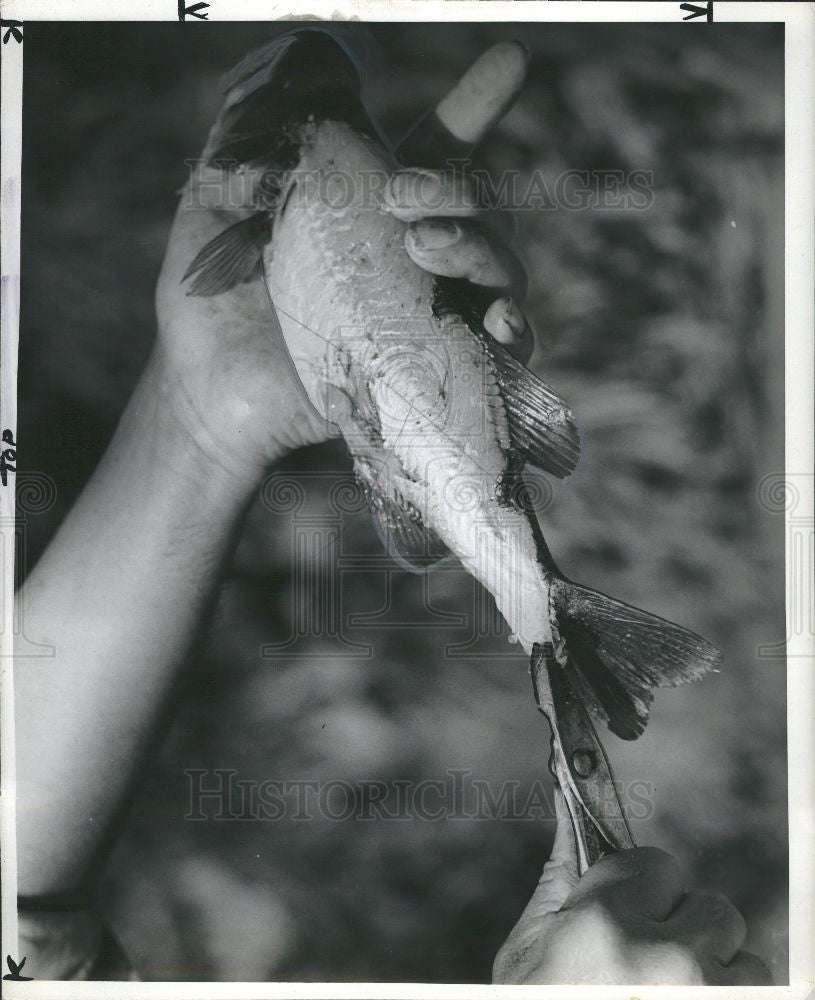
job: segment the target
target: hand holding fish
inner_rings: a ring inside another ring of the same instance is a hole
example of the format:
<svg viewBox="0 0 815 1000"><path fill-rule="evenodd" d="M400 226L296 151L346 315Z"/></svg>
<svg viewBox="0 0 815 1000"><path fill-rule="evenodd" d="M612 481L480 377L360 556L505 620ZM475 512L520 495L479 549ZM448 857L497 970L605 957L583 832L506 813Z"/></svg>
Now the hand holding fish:
<svg viewBox="0 0 815 1000"><path fill-rule="evenodd" d="M394 157L369 118L361 90L361 75L349 52L327 30L286 35L244 60L231 74L240 92L211 136L207 165L237 162L231 177L258 175L252 211L199 247L181 278L191 297L226 301L260 273L274 306L275 341L286 347L310 403L325 420L339 427L354 461L355 472L385 546L404 568L422 573L452 554L493 596L515 639L530 656L537 701L552 726L552 768L576 833L572 847L580 873L609 851L633 847L623 814L602 808L601 787L613 787L607 760L586 712L590 712L623 739L637 739L647 724L653 688L687 683L716 668L720 651L695 633L569 580L558 568L546 544L522 476L527 463L562 479L578 463L579 439L573 415L558 393L517 361L530 347L526 323L516 303L526 290L523 270L509 249L471 221L479 206L464 174L438 172L444 153L468 153L516 95L526 71L526 51L514 42L496 46L478 60ZM383 191L373 198L355 197L376 179L388 179ZM429 190L441 215L428 219ZM422 170L399 170L400 162L419 162ZM343 182L332 197L331 182Z"/></svg>
<svg viewBox="0 0 815 1000"><path fill-rule="evenodd" d="M176 410L176 417L213 463L234 468L237 474L255 476L289 450L326 439L331 433L330 426L310 405L274 319L268 292L258 273L209 298L190 295L181 280L199 249L236 224L253 220L262 171L220 169L209 160L242 88L232 86L203 154L181 196L157 289L159 336L156 353L168 387L167 400ZM494 290L495 300L486 307L485 329L523 362L529 359L533 346L531 332L518 304L527 285L523 267L503 241L482 223L483 217L472 190L446 171L406 170L395 173L383 196L394 218L409 222L404 249L417 265L435 274L464 279ZM454 126L478 142L496 123L521 89L527 57L519 45L498 45L489 66L492 101L477 90L457 99L448 111ZM421 123L410 141L421 144L436 138ZM304 262L298 280L307 289L312 279ZM449 152L439 140L436 152L441 161Z"/></svg>
<svg viewBox="0 0 815 1000"><path fill-rule="evenodd" d="M253 215L241 175L203 163L185 191L173 226L157 291L158 335L156 346L98 468L16 598L19 615L24 599L29 627L54 645L55 658L35 658L15 677L18 819L18 887L23 896L37 897L72 891L88 882L100 845L113 826L136 769L180 687L178 680L209 621L225 566L246 511L268 464L289 448L323 439L328 431L307 400L275 323L266 288L261 281L240 281L234 290L212 297L190 296L183 276L203 244ZM518 51L500 48L490 93L454 94L449 121L475 139L495 122L520 87ZM490 274L492 240L483 234L446 253L440 266L477 277ZM525 357L530 339L518 310L498 303L485 318L497 342ZM388 193L394 225L400 213L423 217L398 183ZM212 135L219 135L241 88L234 87ZM306 262L300 272L307 291L314 285ZM462 233L470 232L471 212L460 219ZM503 248L493 258L506 265L511 259ZM421 265L421 247L405 246Z"/></svg>
<svg viewBox="0 0 815 1000"><path fill-rule="evenodd" d="M141 757L154 740L181 673L207 621L242 517L265 467L288 449L325 438L329 419L340 425L383 536L405 563L425 564L452 551L491 592L525 650L542 647L545 670L570 678L595 715L623 739L637 738L647 721L653 687L685 683L716 667L719 653L695 634L569 581L558 569L524 500L522 469L526 460L562 477L577 463L577 437L571 413L556 393L525 369L532 339L518 304L524 292L524 272L509 249L480 224L477 201L460 176L426 169L445 155L444 142L472 147L506 110L522 84L526 59L521 47L504 43L488 51L399 150L402 164L419 163L421 171L406 171L372 140L354 97L343 61L325 50L310 64L286 43L242 63L197 173L182 196L158 287L159 342L102 462L26 584L26 625L53 644L54 662L34 662L14 678L17 716L18 887L30 899L75 896L85 885ZM758 961L740 952L744 922L718 897L682 892L673 862L659 851L631 849L601 860L579 881L571 819L563 812L554 854L536 894L495 962L498 982L766 982ZM352 172L379 165L390 177L379 206L344 229L320 201L287 202L299 177L327 166L336 155ZM287 186L258 203L252 164L260 161L262 177L287 176ZM582 787L569 761L561 761L558 780L579 807ZM52 948L59 979L74 962L69 951L42 940L31 947ZM217 153L243 165L239 171L219 169ZM332 113L316 122L307 108L314 101ZM355 325L370 336L330 336ZM546 671L539 671L541 704L546 707ZM285 327L281 334L269 294Z"/></svg>
<svg viewBox="0 0 815 1000"><path fill-rule="evenodd" d="M731 902L719 893L703 891L685 892L679 867L673 856L655 848L643 847L616 853L600 860L582 878L578 878L572 831L560 794L556 798L560 819L552 853L530 902L495 959L492 982L503 985L568 984L737 985L772 985L773 979L767 964L754 954L741 950L746 934L745 920Z"/></svg>

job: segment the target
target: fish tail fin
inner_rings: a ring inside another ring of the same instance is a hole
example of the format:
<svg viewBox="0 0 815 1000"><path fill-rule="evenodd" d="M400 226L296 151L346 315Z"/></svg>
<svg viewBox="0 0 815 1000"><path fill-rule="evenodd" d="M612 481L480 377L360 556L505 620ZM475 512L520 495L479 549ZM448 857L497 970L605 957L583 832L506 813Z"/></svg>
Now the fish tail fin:
<svg viewBox="0 0 815 1000"><path fill-rule="evenodd" d="M570 671L575 678L589 708L621 739L635 740L646 729L653 687L673 687L694 681L717 669L722 661L721 651L700 636L676 624L590 589L560 578L554 581L551 592L557 630L564 643Z"/></svg>

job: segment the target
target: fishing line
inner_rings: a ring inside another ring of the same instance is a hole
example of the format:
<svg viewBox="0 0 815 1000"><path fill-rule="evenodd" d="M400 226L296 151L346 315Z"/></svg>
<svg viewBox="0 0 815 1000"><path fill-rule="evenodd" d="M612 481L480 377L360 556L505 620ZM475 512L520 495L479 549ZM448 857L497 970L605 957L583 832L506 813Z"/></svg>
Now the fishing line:
<svg viewBox="0 0 815 1000"><path fill-rule="evenodd" d="M338 352L340 347L299 319L281 307L276 306L269 287L265 269L261 269L264 285L273 316L273 323L282 342L286 349L287 358L291 368L294 372L313 411L323 420L328 421L319 412L310 400L288 349L277 312L278 311L298 325ZM415 407L413 401L404 396L396 387L390 385L385 377L385 385L403 402L409 406L409 410L395 440L398 441L408 421L410 414ZM435 426L432 417L428 419L434 430L451 443L454 452L463 455L467 454L450 435L448 435L443 427ZM315 554L319 557L327 552L328 548L339 543L339 539L335 535ZM369 514L368 510L364 509L350 515L345 524L349 523L364 513ZM487 477L490 473L485 469L471 456L466 456ZM377 473L376 484L378 484L384 472L384 467Z"/></svg>

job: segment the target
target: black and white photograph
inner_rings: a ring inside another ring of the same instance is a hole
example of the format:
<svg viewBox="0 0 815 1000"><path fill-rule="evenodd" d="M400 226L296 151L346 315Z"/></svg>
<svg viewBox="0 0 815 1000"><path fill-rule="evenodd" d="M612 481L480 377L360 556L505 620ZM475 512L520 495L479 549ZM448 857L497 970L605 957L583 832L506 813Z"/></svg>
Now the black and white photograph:
<svg viewBox="0 0 815 1000"><path fill-rule="evenodd" d="M3 389L2 402L3 986L12 997L80 996L220 996L219 984L247 984L247 996L351 996L446 996L446 988L532 986L662 987L732 987L721 996L803 996L812 970L812 779L812 363L812 5L804 4L536 4L416 4L418 16L360 4L359 14L296 7L269 20L238 20L240 4L182 2L160 21L122 10L105 16L3 4ZM790 90L790 68L806 48L810 76ZM624 7L659 7L660 17L625 18Z"/></svg>

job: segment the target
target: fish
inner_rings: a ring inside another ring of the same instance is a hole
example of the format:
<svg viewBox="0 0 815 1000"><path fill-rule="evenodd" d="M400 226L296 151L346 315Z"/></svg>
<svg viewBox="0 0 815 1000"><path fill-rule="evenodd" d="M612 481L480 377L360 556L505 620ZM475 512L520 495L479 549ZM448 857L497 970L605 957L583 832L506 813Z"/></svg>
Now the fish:
<svg viewBox="0 0 815 1000"><path fill-rule="evenodd" d="M720 650L692 631L568 579L559 569L545 541L523 473L528 466L563 479L577 467L580 443L574 416L565 401L486 332L481 320L494 293L461 280L434 276L415 265L405 250L406 225L387 211L382 190L399 163L367 113L361 94L361 74L346 45L324 31L309 30L284 35L242 61L224 81L233 97L209 144L209 163L259 175L252 211L201 248L184 276L190 295L214 296L252 280L265 281L283 337L307 397L322 417L340 430L352 455L355 473L384 544L403 567L422 573L453 557L491 593L514 638L529 655L543 647L568 674L590 711L621 739L633 740L645 730L655 687L677 686L702 677L721 663Z"/></svg>

